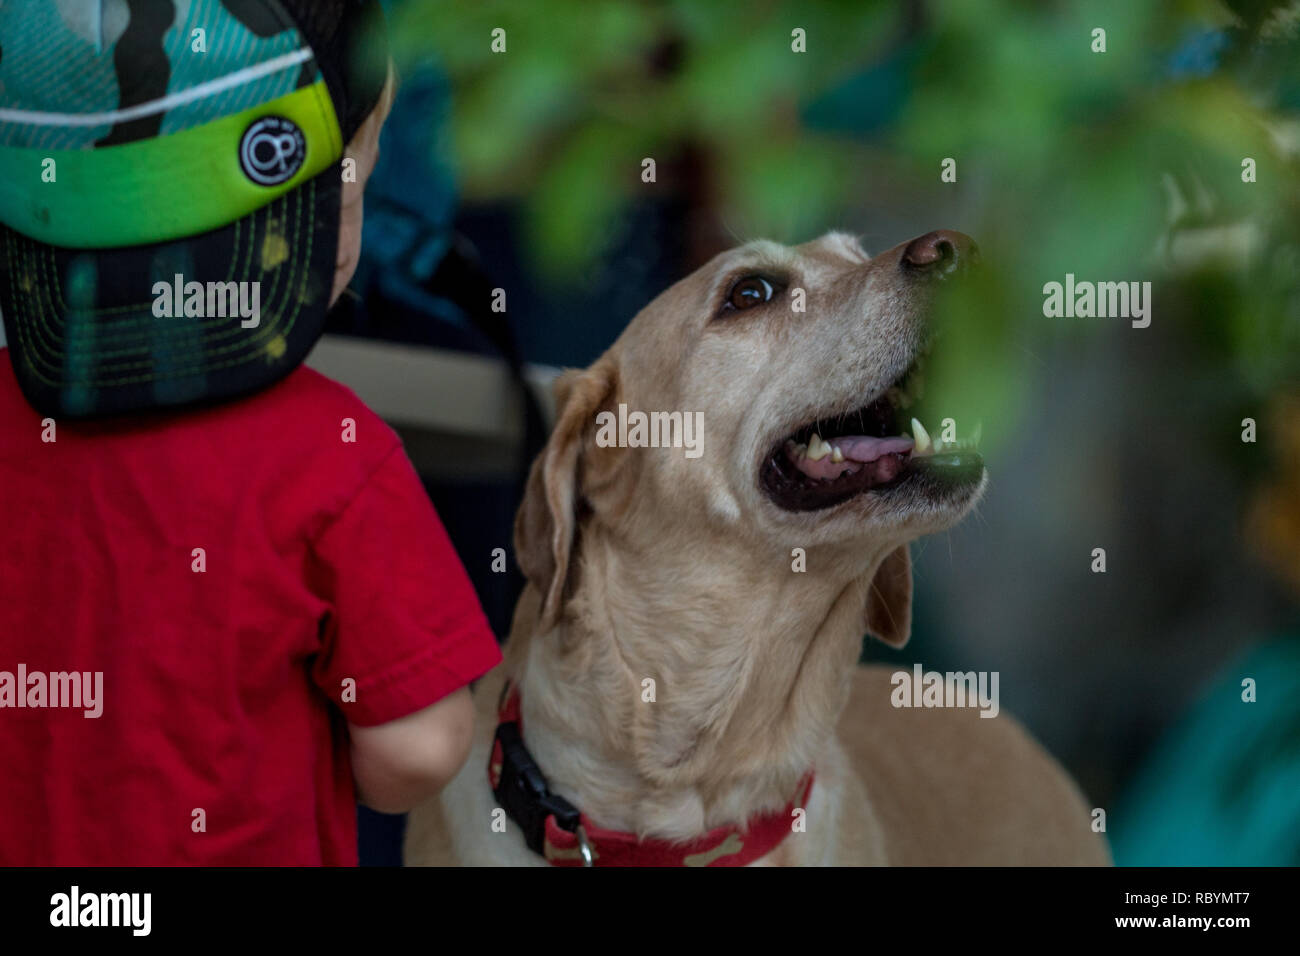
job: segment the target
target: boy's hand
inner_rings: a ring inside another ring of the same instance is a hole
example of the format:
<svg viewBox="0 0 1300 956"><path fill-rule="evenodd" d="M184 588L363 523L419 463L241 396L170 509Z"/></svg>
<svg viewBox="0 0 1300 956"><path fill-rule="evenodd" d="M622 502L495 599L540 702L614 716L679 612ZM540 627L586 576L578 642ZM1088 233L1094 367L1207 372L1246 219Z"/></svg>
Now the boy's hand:
<svg viewBox="0 0 1300 956"><path fill-rule="evenodd" d="M458 772L468 756L473 734L473 704L469 689L463 687L423 710L384 724L368 727L349 725L353 774L360 802L377 811L387 813L404 813L438 793Z"/></svg>

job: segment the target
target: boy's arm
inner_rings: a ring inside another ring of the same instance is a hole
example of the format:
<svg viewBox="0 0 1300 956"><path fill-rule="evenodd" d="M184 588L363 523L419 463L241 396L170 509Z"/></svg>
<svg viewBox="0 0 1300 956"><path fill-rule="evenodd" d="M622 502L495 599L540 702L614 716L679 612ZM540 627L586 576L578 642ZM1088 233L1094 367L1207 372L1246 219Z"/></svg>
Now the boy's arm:
<svg viewBox="0 0 1300 956"><path fill-rule="evenodd" d="M404 813L433 796L454 777L468 756L473 734L473 705L469 689L463 687L418 712L375 726L363 727L349 724L352 765L359 801L372 809L386 813Z"/></svg>
<svg viewBox="0 0 1300 956"><path fill-rule="evenodd" d="M395 435L384 430L392 442L389 452L312 544L311 585L330 608L323 621L321 651L312 669L313 680L341 711L348 725L353 776L360 802L382 812L402 813L433 795L455 775L468 756L473 728L473 712L468 685L501 662L501 654L464 569Z"/></svg>

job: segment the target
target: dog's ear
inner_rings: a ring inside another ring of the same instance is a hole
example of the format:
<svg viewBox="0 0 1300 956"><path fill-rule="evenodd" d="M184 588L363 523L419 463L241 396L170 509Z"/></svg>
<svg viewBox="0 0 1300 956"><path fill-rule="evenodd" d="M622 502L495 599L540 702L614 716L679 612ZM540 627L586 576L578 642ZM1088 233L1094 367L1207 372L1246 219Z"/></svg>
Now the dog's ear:
<svg viewBox="0 0 1300 956"><path fill-rule="evenodd" d="M578 477L585 433L599 409L615 391L616 372L613 362L603 358L586 370L566 370L555 383L557 421L546 445L532 465L522 504L516 516L514 531L516 557L526 579L537 588L541 598L539 626L544 632L557 622L568 576L575 534L576 511L580 500Z"/></svg>
<svg viewBox="0 0 1300 956"><path fill-rule="evenodd" d="M865 616L866 630L873 636L895 649L903 647L911 634L912 578L910 555L907 544L903 544L888 553L868 583Z"/></svg>

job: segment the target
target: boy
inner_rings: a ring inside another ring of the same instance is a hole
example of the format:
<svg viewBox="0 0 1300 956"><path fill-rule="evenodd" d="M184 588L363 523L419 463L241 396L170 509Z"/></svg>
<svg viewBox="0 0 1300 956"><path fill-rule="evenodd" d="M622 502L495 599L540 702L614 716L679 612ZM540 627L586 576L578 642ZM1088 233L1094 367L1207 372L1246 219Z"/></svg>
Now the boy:
<svg viewBox="0 0 1300 956"><path fill-rule="evenodd" d="M0 293L8 351L0 351L0 526L0 865L356 864L355 801L399 813L434 794L463 764L473 728L467 685L501 660L481 609L396 435L347 390L300 365L357 264L363 191L392 93L378 4L359 0L239 0L68 3L0 6Z"/></svg>

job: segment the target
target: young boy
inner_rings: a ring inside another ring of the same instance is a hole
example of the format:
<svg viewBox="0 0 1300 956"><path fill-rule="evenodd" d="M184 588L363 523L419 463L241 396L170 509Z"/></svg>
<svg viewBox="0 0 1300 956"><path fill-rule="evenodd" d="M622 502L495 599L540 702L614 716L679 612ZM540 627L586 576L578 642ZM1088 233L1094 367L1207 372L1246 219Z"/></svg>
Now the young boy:
<svg viewBox="0 0 1300 956"><path fill-rule="evenodd" d="M300 365L357 264L364 189L392 92L377 3L348 0L228 0L198 3L0 5L0 302L8 347L0 362L0 865L356 864L355 802L398 813L433 795L465 762L473 722L466 686L501 659L480 607L397 437L349 391Z"/></svg>

